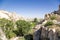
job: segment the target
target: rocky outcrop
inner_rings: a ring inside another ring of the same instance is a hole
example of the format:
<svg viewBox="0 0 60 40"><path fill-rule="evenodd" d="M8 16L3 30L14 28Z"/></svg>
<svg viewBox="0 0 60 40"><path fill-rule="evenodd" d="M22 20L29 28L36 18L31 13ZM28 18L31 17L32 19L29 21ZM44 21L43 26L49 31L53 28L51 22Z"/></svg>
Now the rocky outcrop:
<svg viewBox="0 0 60 40"><path fill-rule="evenodd" d="M0 10L0 18L4 18L15 21L20 20L31 21L35 20L33 19L35 18L33 18L29 17L31 18L24 17L21 15L19 15L14 12L9 12L4 10ZM38 17L38 22L40 20Z"/></svg>
<svg viewBox="0 0 60 40"><path fill-rule="evenodd" d="M52 15L49 14L49 15L45 16L49 18L47 20L46 19L43 22L40 23L40 25L38 26L36 25L36 27L35 28L37 28L35 29L36 31L34 32L34 35L33 38L34 40L60 40L60 36L58 34L57 30L59 30L60 26L59 25L60 24L60 21L58 21L56 18L55 20L50 20L50 16L53 16L53 15L58 16L56 14L52 14ZM51 28L50 28L48 26L46 27L43 25L46 24L47 21L52 21L54 24L51 26ZM36 29L37 29L37 30Z"/></svg>
<svg viewBox="0 0 60 40"><path fill-rule="evenodd" d="M15 21L20 19L21 20L25 20L25 18L20 15L21 16L18 15L14 12L9 12L2 10L0 10L0 18L4 18Z"/></svg>
<svg viewBox="0 0 60 40"><path fill-rule="evenodd" d="M58 10L47 14L46 13L44 19L47 20L51 20L49 19L53 16L55 16L57 21L60 21L60 4Z"/></svg>
<svg viewBox="0 0 60 40"><path fill-rule="evenodd" d="M35 31L33 39L36 40L60 40L58 37L56 29L48 29L45 27L41 27L39 30Z"/></svg>
<svg viewBox="0 0 60 40"><path fill-rule="evenodd" d="M6 36L1 27L0 28L0 40L8 40Z"/></svg>

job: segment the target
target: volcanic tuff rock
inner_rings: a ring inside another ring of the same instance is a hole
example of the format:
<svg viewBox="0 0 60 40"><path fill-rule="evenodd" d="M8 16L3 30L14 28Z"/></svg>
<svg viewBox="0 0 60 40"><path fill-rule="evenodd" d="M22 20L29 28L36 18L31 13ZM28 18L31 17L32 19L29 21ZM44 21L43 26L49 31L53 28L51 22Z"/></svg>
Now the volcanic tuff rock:
<svg viewBox="0 0 60 40"><path fill-rule="evenodd" d="M57 21L60 21L60 4L59 7L57 11L52 12L48 14L45 14L45 18L43 19L48 20L49 20L51 16L55 16Z"/></svg>
<svg viewBox="0 0 60 40"><path fill-rule="evenodd" d="M33 37L33 40L60 40L60 6L59 4L59 9L58 10L48 14L46 14L44 20L40 22L41 23L37 25L39 26L36 25ZM47 26L43 26L49 21L53 22L53 25Z"/></svg>
<svg viewBox="0 0 60 40"><path fill-rule="evenodd" d="M16 13L4 11L5 10L0 10L0 18L4 18L15 21L20 19L21 20L25 20L25 18L16 14Z"/></svg>
<svg viewBox="0 0 60 40"><path fill-rule="evenodd" d="M28 17L30 18L19 15L16 14L18 13L13 12L9 12L4 10L0 10L0 18L4 18L15 21L20 20L31 21L35 20L33 19L35 18ZM38 20L40 20L39 17Z"/></svg>

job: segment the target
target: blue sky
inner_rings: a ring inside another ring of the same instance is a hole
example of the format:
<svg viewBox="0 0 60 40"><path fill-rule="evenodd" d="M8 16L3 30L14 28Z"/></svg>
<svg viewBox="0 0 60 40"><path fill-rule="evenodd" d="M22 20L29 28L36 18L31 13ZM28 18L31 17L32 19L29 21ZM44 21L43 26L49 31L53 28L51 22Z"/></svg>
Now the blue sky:
<svg viewBox="0 0 60 40"><path fill-rule="evenodd" d="M11 12L16 12L16 13L25 17L31 17L35 18L33 17L43 18L46 13L49 13L55 11L53 10L58 10L58 6L60 3L60 1L58 0L0 0L0 10L5 10Z"/></svg>

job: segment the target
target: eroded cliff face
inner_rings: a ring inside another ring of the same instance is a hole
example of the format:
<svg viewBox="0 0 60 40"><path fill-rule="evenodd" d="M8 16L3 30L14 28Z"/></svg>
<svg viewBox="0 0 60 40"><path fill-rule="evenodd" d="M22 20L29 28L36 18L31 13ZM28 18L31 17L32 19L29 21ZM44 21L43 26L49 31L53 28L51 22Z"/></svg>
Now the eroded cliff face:
<svg viewBox="0 0 60 40"><path fill-rule="evenodd" d="M49 28L49 29L46 27L41 27L39 30L35 31L33 39L36 40L60 40L57 29L59 28Z"/></svg>
<svg viewBox="0 0 60 40"><path fill-rule="evenodd" d="M60 27L59 24L60 24L59 21L55 19L55 20L48 19L44 21L40 24L38 26L36 26L36 29L35 29L36 31L34 32L34 36L33 37L34 40L60 40L60 38L59 38L60 36L59 35L60 35L59 31L60 32ZM54 24L50 26L44 26L44 24L45 24L49 21L53 22ZM38 30L37 28L39 28ZM50 17L49 17L50 18ZM36 29L37 29L37 30Z"/></svg>
<svg viewBox="0 0 60 40"><path fill-rule="evenodd" d="M33 38L34 40L60 40L60 6L59 6L59 9L57 11L54 11L55 12L49 13L49 14L45 14L44 21L41 22L40 26L39 25L38 26L37 25L35 30L38 30L34 32L34 35ZM49 22L49 24L48 24L49 26L44 26L49 21L51 21L51 22ZM51 25L50 23L53 23L53 25ZM38 27L39 29L37 29ZM40 27L40 28L39 28Z"/></svg>

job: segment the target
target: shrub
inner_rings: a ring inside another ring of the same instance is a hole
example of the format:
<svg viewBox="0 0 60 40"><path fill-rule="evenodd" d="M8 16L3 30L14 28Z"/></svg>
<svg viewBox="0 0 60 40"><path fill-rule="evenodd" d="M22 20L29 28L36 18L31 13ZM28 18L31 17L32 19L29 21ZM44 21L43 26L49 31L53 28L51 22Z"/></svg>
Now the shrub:
<svg viewBox="0 0 60 40"><path fill-rule="evenodd" d="M38 19L36 18L35 17L33 21L36 25L38 23Z"/></svg>
<svg viewBox="0 0 60 40"><path fill-rule="evenodd" d="M4 18L1 18L0 21L0 26L5 34L6 34L7 38L11 38L15 36L16 36L14 32L13 34L13 30L14 26L12 21Z"/></svg>
<svg viewBox="0 0 60 40"><path fill-rule="evenodd" d="M12 32L8 31L6 34L6 37L10 39L11 38L16 36L16 34Z"/></svg>
<svg viewBox="0 0 60 40"><path fill-rule="evenodd" d="M30 23L23 20L19 20L16 22L18 33L21 37L22 36L26 34L27 34L31 27L31 24Z"/></svg>
<svg viewBox="0 0 60 40"><path fill-rule="evenodd" d="M47 21L47 23L43 26L49 26L55 24L51 21Z"/></svg>
<svg viewBox="0 0 60 40"><path fill-rule="evenodd" d="M52 20L56 19L56 16L51 16L50 19Z"/></svg>

